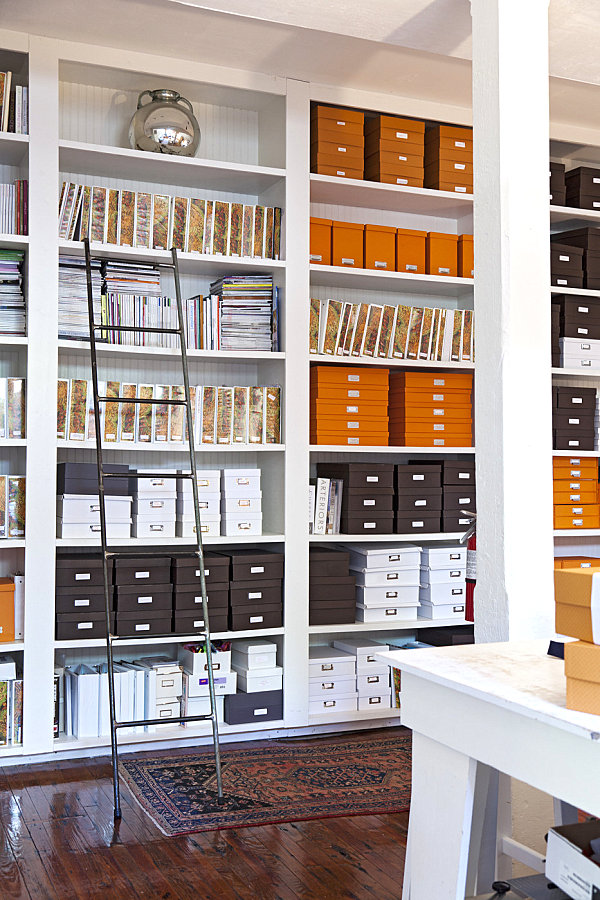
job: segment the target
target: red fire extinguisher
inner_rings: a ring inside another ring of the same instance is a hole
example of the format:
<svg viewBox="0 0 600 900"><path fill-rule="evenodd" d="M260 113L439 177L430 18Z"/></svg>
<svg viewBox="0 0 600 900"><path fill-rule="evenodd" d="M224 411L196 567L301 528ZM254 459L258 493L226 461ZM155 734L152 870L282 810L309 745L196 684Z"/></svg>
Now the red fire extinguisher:
<svg viewBox="0 0 600 900"><path fill-rule="evenodd" d="M465 617L467 621L474 622L474 593L476 581L476 513L464 511L464 514L469 516L472 520L471 525L461 540L461 542L467 544L466 577L466 594Z"/></svg>

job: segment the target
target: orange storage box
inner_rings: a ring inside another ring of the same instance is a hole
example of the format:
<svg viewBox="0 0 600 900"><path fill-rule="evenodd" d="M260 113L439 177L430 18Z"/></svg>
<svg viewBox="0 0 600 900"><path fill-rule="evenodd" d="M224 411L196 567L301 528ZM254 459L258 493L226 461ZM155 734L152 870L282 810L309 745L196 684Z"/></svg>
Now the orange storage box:
<svg viewBox="0 0 600 900"><path fill-rule="evenodd" d="M409 174L422 177L424 168L423 156L418 154L410 154L406 152L406 148L389 147L388 145L382 146L388 142L382 142L376 150L366 155L365 162L365 168L377 165L396 167L404 170Z"/></svg>
<svg viewBox="0 0 600 900"><path fill-rule="evenodd" d="M426 274L426 252L427 232L398 228L396 236L396 249L397 271L401 272L417 274Z"/></svg>
<svg viewBox="0 0 600 900"><path fill-rule="evenodd" d="M424 147L425 135L425 123L422 121L393 116L381 115L365 119L364 128L366 143L381 140L393 141L399 144L419 144Z"/></svg>
<svg viewBox="0 0 600 900"><path fill-rule="evenodd" d="M353 168L347 165L329 165L317 162L318 163L310 168L312 172L326 176L333 177L340 177L352 179L363 180L363 168Z"/></svg>
<svg viewBox="0 0 600 900"><path fill-rule="evenodd" d="M555 557L554 562L554 568L571 569L579 569L600 568L600 558L575 556L573 557Z"/></svg>
<svg viewBox="0 0 600 900"><path fill-rule="evenodd" d="M566 708L600 716L600 647L593 643L577 641L565 643L564 653L566 684Z"/></svg>
<svg viewBox="0 0 600 900"><path fill-rule="evenodd" d="M364 225L356 223L333 221L332 240L332 264L337 266L364 268Z"/></svg>
<svg viewBox="0 0 600 900"><path fill-rule="evenodd" d="M400 175L394 173L390 174L385 170L379 170L379 172L371 172L371 174L365 176L366 180L375 181L380 183L393 184L405 187L423 187L423 175L417 178Z"/></svg>
<svg viewBox="0 0 600 900"><path fill-rule="evenodd" d="M317 105L311 108L311 122L317 122L321 124L327 123L327 127L339 129L341 133L355 133L363 135L364 129L364 113L360 110L327 106L321 105Z"/></svg>
<svg viewBox="0 0 600 900"><path fill-rule="evenodd" d="M437 144L442 140L452 141L454 145L457 149L464 149L463 144L473 143L473 128L465 126L454 126L442 124L438 124L428 128L425 136L426 142Z"/></svg>
<svg viewBox="0 0 600 900"><path fill-rule="evenodd" d="M600 644L600 571L590 567L590 569L555 569L554 574L555 596L555 629L557 633L591 643Z"/></svg>
<svg viewBox="0 0 600 900"><path fill-rule="evenodd" d="M453 422L467 421L472 422L472 407L470 403L456 406L448 406L444 405L440 406L422 405L407 397L405 401L404 408L405 416L407 420L411 418L419 418L423 420Z"/></svg>
<svg viewBox="0 0 600 900"><path fill-rule="evenodd" d="M311 435L311 443L321 445L362 446L388 446L389 441L388 432L371 434L366 433L361 435L356 434L333 432L313 432Z"/></svg>
<svg viewBox="0 0 600 900"><path fill-rule="evenodd" d="M317 386L311 386L310 396L311 402L316 399L329 401L337 403L348 401L356 401L360 400L367 403L374 402L378 403L384 401L387 405L388 392L386 387L375 385L361 386L363 385L322 383Z"/></svg>
<svg viewBox="0 0 600 900"><path fill-rule="evenodd" d="M574 482L556 480L554 483L554 504L592 504L597 502L597 486L595 482ZM572 487L573 484L578 487Z"/></svg>
<svg viewBox="0 0 600 900"><path fill-rule="evenodd" d="M333 220L316 218L310 217L310 254L309 258L311 263L330 265L331 261L332 229Z"/></svg>
<svg viewBox="0 0 600 900"><path fill-rule="evenodd" d="M598 460L592 457L553 457L553 472L555 478L566 479L593 480L597 482L598 478Z"/></svg>
<svg viewBox="0 0 600 900"><path fill-rule="evenodd" d="M354 415L361 417L370 416L379 418L388 416L388 406L385 400L379 402L371 400L358 400L354 401L348 400L335 400L323 399L319 398L314 398L311 402L311 415L315 414L320 420L327 418L331 419Z"/></svg>
<svg viewBox="0 0 600 900"><path fill-rule="evenodd" d="M311 369L311 388L315 385L321 386L327 384L340 386L367 387L374 387L385 390L387 395L389 380L389 370L385 367L378 368L367 366L315 365Z"/></svg>
<svg viewBox="0 0 600 900"><path fill-rule="evenodd" d="M575 529L596 529L600 528L600 508L596 503L582 506L583 514L571 515L564 511L571 508L560 505L554 507L554 528L562 530Z"/></svg>
<svg viewBox="0 0 600 900"><path fill-rule="evenodd" d="M429 185L430 189L435 189L440 191L470 195L473 193L473 183L467 184L460 183L456 180L444 180L438 182L437 185Z"/></svg>
<svg viewBox="0 0 600 900"><path fill-rule="evenodd" d="M0 643L14 641L15 637L14 608L14 582L12 578L8 577L0 578Z"/></svg>
<svg viewBox="0 0 600 900"><path fill-rule="evenodd" d="M459 236L458 241L458 273L459 277L474 277L474 248L473 235L464 234Z"/></svg>
<svg viewBox="0 0 600 900"><path fill-rule="evenodd" d="M385 226L366 224L364 228L364 268L395 271L396 267L396 228Z"/></svg>
<svg viewBox="0 0 600 900"><path fill-rule="evenodd" d="M430 232L427 234L426 251L426 273L447 277L456 277L458 268L458 235Z"/></svg>
<svg viewBox="0 0 600 900"><path fill-rule="evenodd" d="M472 165L473 161L473 154L472 149L443 148L436 144L430 142L425 145L424 157L426 166L440 161L462 163Z"/></svg>
<svg viewBox="0 0 600 900"><path fill-rule="evenodd" d="M407 389L417 389L425 390L443 388L447 390L471 390L473 385L473 375L469 373L407 372L392 372L389 385L395 388L403 386Z"/></svg>

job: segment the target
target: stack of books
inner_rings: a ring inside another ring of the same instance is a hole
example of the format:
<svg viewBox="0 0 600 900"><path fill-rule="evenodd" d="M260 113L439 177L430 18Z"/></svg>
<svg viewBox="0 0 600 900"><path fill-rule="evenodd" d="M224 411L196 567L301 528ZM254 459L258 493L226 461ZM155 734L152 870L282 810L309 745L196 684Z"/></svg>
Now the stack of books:
<svg viewBox="0 0 600 900"><path fill-rule="evenodd" d="M21 134L28 134L28 87L19 85L12 86L13 74L10 70L6 72L0 72L0 131Z"/></svg>
<svg viewBox="0 0 600 900"><path fill-rule="evenodd" d="M87 286L85 260L81 257L59 256L58 322L58 330L59 338L78 340L89 340L89 322L87 296ZM99 260L92 260L92 288L94 303L94 320L100 323L102 275ZM100 340L100 334L96 331L96 338Z"/></svg>
<svg viewBox="0 0 600 900"><path fill-rule="evenodd" d="M0 184L0 233L16 235L26 235L28 231L28 180L17 180L11 184Z"/></svg>
<svg viewBox="0 0 600 900"><path fill-rule="evenodd" d="M4 334L21 335L26 335L26 306L22 288L23 279L21 266L24 260L24 252L4 249L0 249L0 333Z"/></svg>
<svg viewBox="0 0 600 900"><path fill-rule="evenodd" d="M109 261L103 262L102 322L111 325L123 325L139 327L178 328L176 302L161 296L160 269L150 264ZM109 344L136 346L178 347L179 343L175 335L164 335L149 333L121 332L108 331L103 335Z"/></svg>
<svg viewBox="0 0 600 900"><path fill-rule="evenodd" d="M200 320L194 329L200 341L198 349L247 350L269 351L278 349L278 288L274 289L272 276L268 275L224 276L211 284L209 297L191 299L197 304Z"/></svg>

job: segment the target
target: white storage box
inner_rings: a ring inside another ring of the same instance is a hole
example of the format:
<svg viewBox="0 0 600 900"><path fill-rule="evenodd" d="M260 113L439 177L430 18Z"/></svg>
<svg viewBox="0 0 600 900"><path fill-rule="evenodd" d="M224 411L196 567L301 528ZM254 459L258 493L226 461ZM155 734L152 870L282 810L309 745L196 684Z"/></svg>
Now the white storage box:
<svg viewBox="0 0 600 900"><path fill-rule="evenodd" d="M236 640L232 643L232 663L239 667L247 670L268 668L276 665L277 646L274 642L257 639L242 639Z"/></svg>
<svg viewBox="0 0 600 900"><path fill-rule="evenodd" d="M197 470L197 486L200 493L219 493L221 488L221 474L220 470ZM177 478L177 490L179 493L192 494L192 488L191 479L187 479Z"/></svg>
<svg viewBox="0 0 600 900"><path fill-rule="evenodd" d="M355 691L355 693L342 698L331 697L327 698L311 699L309 702L309 715L321 715L336 714L342 712L350 712L357 711L358 707L358 695Z"/></svg>
<svg viewBox="0 0 600 900"><path fill-rule="evenodd" d="M223 496L221 503L221 514L228 515L234 514L239 515L250 515L262 512L262 492L259 491L255 497L239 497Z"/></svg>
<svg viewBox="0 0 600 900"><path fill-rule="evenodd" d="M77 495L65 494L57 497L57 516L62 519L64 523L83 524L95 524L100 522L100 507L98 495ZM105 496L105 509L107 522L115 523L120 522L129 522L131 518L131 511L132 497Z"/></svg>
<svg viewBox="0 0 600 900"><path fill-rule="evenodd" d="M174 478L159 477L153 478L135 478L135 472L130 477L130 485L133 484L138 499L167 495L171 496L176 494L176 470L168 470L161 469L159 475L167 475L172 471ZM139 468L137 470L138 474L143 473L149 474L153 472L153 469Z"/></svg>
<svg viewBox="0 0 600 900"><path fill-rule="evenodd" d="M357 603L366 607L399 606L411 606L418 605L419 599L419 584L407 586L395 587L390 586L386 587L367 587L357 586L356 591L356 597Z"/></svg>
<svg viewBox="0 0 600 900"><path fill-rule="evenodd" d="M590 849L589 845L591 840L598 840L600 836L600 822L592 820L585 822L552 828L548 831L545 870L546 878L571 897L577 900L597 897L600 892L600 866L583 854Z"/></svg>
<svg viewBox="0 0 600 900"><path fill-rule="evenodd" d="M257 513L253 514L245 514L241 515L235 514L226 514L222 516L221 521L222 534L226 536L232 536L240 534L250 536L262 534L262 513Z"/></svg>
<svg viewBox="0 0 600 900"><path fill-rule="evenodd" d="M357 661L357 675L366 674L373 670L381 669L382 663L376 658L375 653L386 652L390 649L387 644L378 643L369 639L361 638L346 638L333 641L334 647L356 655Z"/></svg>
<svg viewBox="0 0 600 900"><path fill-rule="evenodd" d="M600 360L600 340L594 340L575 338L559 338L559 345L561 354L568 358L581 359L592 358L590 359Z"/></svg>
<svg viewBox="0 0 600 900"><path fill-rule="evenodd" d="M342 546L350 553L350 567L354 569L383 570L385 571L419 567L422 549L418 546L409 544L394 545L348 544Z"/></svg>
<svg viewBox="0 0 600 900"><path fill-rule="evenodd" d="M356 692L356 677L344 677L334 678L326 676L322 676L318 678L313 678L309 680L309 699L312 699L324 696L341 697L351 695Z"/></svg>
<svg viewBox="0 0 600 900"><path fill-rule="evenodd" d="M372 587L388 587L392 589L398 586L411 586L419 584L420 571L418 565L412 568L393 570L383 569L379 570L361 569L350 569L355 576L357 586Z"/></svg>
<svg viewBox="0 0 600 900"><path fill-rule="evenodd" d="M154 727L161 728L167 726L172 727L178 723L172 721L180 716L181 705L179 699L171 698L156 701L155 713L154 717L165 721L164 725L161 724Z"/></svg>
<svg viewBox="0 0 600 900"><path fill-rule="evenodd" d="M422 585L420 589L419 598L420 602L426 602L435 605L441 604L462 603L466 603L466 584L463 577L462 582L436 584L432 585Z"/></svg>
<svg viewBox="0 0 600 900"><path fill-rule="evenodd" d="M391 690L375 695L359 695L358 702L358 710L364 710L386 708L391 708Z"/></svg>
<svg viewBox="0 0 600 900"><path fill-rule="evenodd" d="M213 516L220 515L221 493L199 493L199 507L201 516ZM193 494L190 489L190 494L179 494L177 498L176 511L179 518L194 518L194 507Z"/></svg>
<svg viewBox="0 0 600 900"><path fill-rule="evenodd" d="M227 469L223 471L222 493L228 499L232 497L243 498L255 498L261 496L261 470L257 468L248 468L246 469Z"/></svg>
<svg viewBox="0 0 600 900"><path fill-rule="evenodd" d="M184 645L179 647L178 658L180 663L188 674L202 676L206 674L207 670L207 656L205 652L194 652L187 647L195 645ZM226 651L212 652L212 665L214 674L224 674L231 671L231 650ZM200 644L196 646L204 646Z"/></svg>
<svg viewBox="0 0 600 900"><path fill-rule="evenodd" d="M189 697L183 696L181 702L181 714L186 716L203 715L210 715L211 710L210 705L210 697ZM221 723L224 721L224 696L215 697L216 701L217 721ZM182 723L183 727L190 728L196 728L202 723L198 722L191 722L189 723Z"/></svg>
<svg viewBox="0 0 600 900"><path fill-rule="evenodd" d="M466 574L466 568L440 569L427 567L421 567L420 574L420 580L421 584L444 584L459 583L465 580Z"/></svg>
<svg viewBox="0 0 600 900"><path fill-rule="evenodd" d="M180 697L182 693L182 680L183 674L178 664L172 664L168 666L156 666L156 695L157 699Z"/></svg>
<svg viewBox="0 0 600 900"><path fill-rule="evenodd" d="M265 691L282 690L282 684L283 668L277 666L270 670L238 670L238 689L243 692L250 693Z"/></svg>
<svg viewBox="0 0 600 900"><path fill-rule="evenodd" d="M187 697L209 697L209 692L208 678L205 674L199 675L191 675L185 672L183 676L184 682L184 690ZM232 694L236 693L237 683L237 673L233 671L228 673L216 674L214 680L215 693L221 695Z"/></svg>
<svg viewBox="0 0 600 900"><path fill-rule="evenodd" d="M221 516L210 517L206 516L201 516L201 533L203 537L210 537L219 536L221 532ZM196 528L195 519L185 519L177 518L176 523L176 537L195 538L196 534Z"/></svg>
<svg viewBox="0 0 600 900"><path fill-rule="evenodd" d="M386 671L372 672L366 675L357 676L357 688L359 696L380 694L390 689L390 670L388 666Z"/></svg>
<svg viewBox="0 0 600 900"><path fill-rule="evenodd" d="M361 622L374 623L386 621L396 621L400 622L411 621L417 618L419 608L418 604L413 606L389 607L367 607L361 604L357 604L356 609L356 618L357 622Z"/></svg>
<svg viewBox="0 0 600 900"><path fill-rule="evenodd" d="M454 569L466 567L467 554L467 550L465 546L444 545L433 547L424 547L422 551L421 566L433 569Z"/></svg>
<svg viewBox="0 0 600 900"><path fill-rule="evenodd" d="M100 542L100 524L78 523L65 523L62 519L57 517L57 536L67 539L90 538L95 538ZM107 537L109 541L114 541L131 538L131 518L126 522L115 523L107 522Z"/></svg>
<svg viewBox="0 0 600 900"><path fill-rule="evenodd" d="M352 654L327 646L310 646L309 651L309 678L336 677L356 677L356 657Z"/></svg>
<svg viewBox="0 0 600 900"><path fill-rule="evenodd" d="M171 495L155 496L143 498L135 497L133 503L133 513L134 515L157 519L162 521L171 520L175 521L176 509L176 493Z"/></svg>
<svg viewBox="0 0 600 900"><path fill-rule="evenodd" d="M153 518L138 516L133 516L133 522L132 533L133 537L142 538L157 538L159 539L175 537L175 520L167 521L158 521Z"/></svg>
<svg viewBox="0 0 600 900"><path fill-rule="evenodd" d="M435 605L422 601L418 613L418 618L431 619L450 619L454 618L463 620L465 616L465 603L460 603L444 605L446 604Z"/></svg>

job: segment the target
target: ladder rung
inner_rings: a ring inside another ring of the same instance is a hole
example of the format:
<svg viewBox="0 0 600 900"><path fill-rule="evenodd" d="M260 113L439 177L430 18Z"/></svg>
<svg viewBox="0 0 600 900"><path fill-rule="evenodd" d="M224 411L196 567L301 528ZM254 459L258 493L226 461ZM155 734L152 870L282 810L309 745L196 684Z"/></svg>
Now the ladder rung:
<svg viewBox="0 0 600 900"><path fill-rule="evenodd" d="M174 406L187 406L187 400L160 399L154 398L145 399L136 397L137 398L114 397L98 396L98 402L128 403L156 405L160 404Z"/></svg>
<svg viewBox="0 0 600 900"><path fill-rule="evenodd" d="M132 471L125 473L103 472L103 477L111 477L128 479L132 477L138 478L161 479L174 478L193 479L192 473L171 473L167 474L157 473L148 473L136 472L132 470ZM169 444L165 443L165 449L168 449Z"/></svg>
<svg viewBox="0 0 600 900"><path fill-rule="evenodd" d="M125 326L93 323L94 330L106 330L116 332L168 334L173 334L180 335L180 330L177 328L161 328L145 326Z"/></svg>
<svg viewBox="0 0 600 900"><path fill-rule="evenodd" d="M156 725L160 724L164 725L166 721L176 723L213 720L215 715L211 713L202 715L171 717L167 720L163 718L153 719L149 719L119 722L114 723L114 729L129 727L147 725Z"/></svg>

